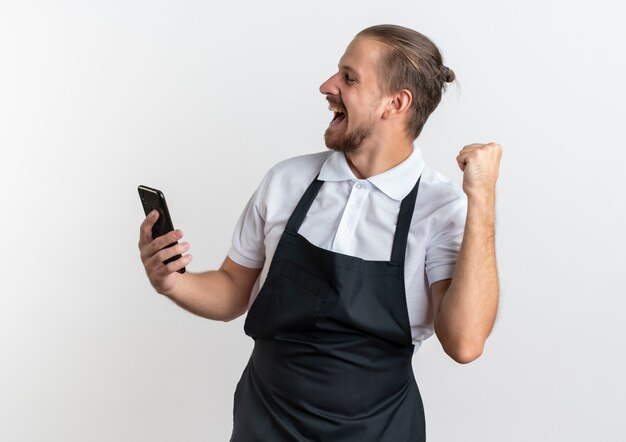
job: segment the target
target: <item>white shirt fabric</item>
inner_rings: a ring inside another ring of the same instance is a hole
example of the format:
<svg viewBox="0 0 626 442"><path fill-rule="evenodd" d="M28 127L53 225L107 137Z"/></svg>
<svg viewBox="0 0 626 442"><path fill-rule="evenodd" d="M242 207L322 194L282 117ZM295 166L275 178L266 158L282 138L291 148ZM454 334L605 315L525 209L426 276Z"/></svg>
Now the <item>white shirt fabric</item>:
<svg viewBox="0 0 626 442"><path fill-rule="evenodd" d="M421 178L407 243L405 263L405 282L407 306L415 352L424 340L433 335L433 314L429 286L434 282L452 277L462 240L467 210L467 197L456 184L425 164L419 146L414 142L411 155L398 165L384 172L366 179L356 179L342 152L328 151L298 156L279 162L269 170L248 202L235 227L228 256L238 264L252 268L263 268L251 294L248 309L255 299L266 278L276 248L289 218L306 189L319 171L319 179L324 181L298 232L317 247L369 260L390 260L394 234L401 201L412 189L421 173Z"/></svg>

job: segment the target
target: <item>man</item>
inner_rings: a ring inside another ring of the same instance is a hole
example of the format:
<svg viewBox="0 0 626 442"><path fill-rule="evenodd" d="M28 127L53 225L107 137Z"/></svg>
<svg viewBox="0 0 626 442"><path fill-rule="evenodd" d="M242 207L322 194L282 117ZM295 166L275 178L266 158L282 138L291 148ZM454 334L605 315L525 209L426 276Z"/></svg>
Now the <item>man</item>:
<svg viewBox="0 0 626 442"><path fill-rule="evenodd" d="M494 247L495 190L502 147L495 143L465 145L456 158L463 175L463 191L424 163L419 148L414 142L454 74L442 64L441 54L430 40L415 31L386 24L365 29L348 45L335 74L320 86L334 116L324 136L329 151L295 157L278 163L267 173L239 219L228 255L219 270L202 273L175 273L193 259L188 254L165 266L161 262L190 248L186 242L164 250L164 246L183 237L178 229L154 240L150 234L157 214L150 214L142 224L139 246L148 277L155 289L189 311L211 319L229 321L248 311L243 330L255 340L254 350L235 390L233 441L425 441L424 411L410 361L414 352L434 331L447 354L460 363L467 363L479 357L496 318L498 287Z"/></svg>

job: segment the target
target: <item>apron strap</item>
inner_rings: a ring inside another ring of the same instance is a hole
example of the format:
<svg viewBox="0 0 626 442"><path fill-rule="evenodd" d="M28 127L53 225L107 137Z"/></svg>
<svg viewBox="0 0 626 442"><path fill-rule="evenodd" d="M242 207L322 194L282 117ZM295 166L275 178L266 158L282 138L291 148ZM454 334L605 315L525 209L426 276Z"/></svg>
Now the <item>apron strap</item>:
<svg viewBox="0 0 626 442"><path fill-rule="evenodd" d="M413 214L421 176L421 174L414 187L408 195L403 199L401 203L397 221L391 257L391 265L402 265L404 264L407 241Z"/></svg>
<svg viewBox="0 0 626 442"><path fill-rule="evenodd" d="M323 183L323 181L317 179L320 173L318 173L305 192L288 221L285 229L293 233L297 233L309 209L317 195Z"/></svg>

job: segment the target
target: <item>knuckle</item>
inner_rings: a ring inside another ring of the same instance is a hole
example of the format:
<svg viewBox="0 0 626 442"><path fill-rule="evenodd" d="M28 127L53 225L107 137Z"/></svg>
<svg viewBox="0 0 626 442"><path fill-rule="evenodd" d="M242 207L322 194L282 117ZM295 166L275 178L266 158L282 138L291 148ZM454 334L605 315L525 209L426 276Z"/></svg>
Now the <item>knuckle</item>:
<svg viewBox="0 0 626 442"><path fill-rule="evenodd" d="M168 255L168 251L167 249L163 249L161 250L156 252L155 255L155 256L158 260L158 262L162 262L166 260L169 256Z"/></svg>
<svg viewBox="0 0 626 442"><path fill-rule="evenodd" d="M149 263L150 263L154 256L155 255L148 250L149 249L144 249L143 253L142 254L142 261L143 261L145 266L148 267Z"/></svg>
<svg viewBox="0 0 626 442"><path fill-rule="evenodd" d="M152 239L152 234L151 229L147 228L140 230L140 239L144 239L146 242L150 242L153 238Z"/></svg>
<svg viewBox="0 0 626 442"><path fill-rule="evenodd" d="M172 273L176 271L180 268L180 260L176 260L171 262L166 265L165 266L165 267L169 273Z"/></svg>
<svg viewBox="0 0 626 442"><path fill-rule="evenodd" d="M151 242L151 246L152 254L156 255L161 250L162 250L165 244L162 240L162 238L157 238Z"/></svg>
<svg viewBox="0 0 626 442"><path fill-rule="evenodd" d="M151 279L155 269L155 262L152 256L144 256L142 259L143 264L146 272Z"/></svg>
<svg viewBox="0 0 626 442"><path fill-rule="evenodd" d="M155 255L158 251L159 250L157 242L159 242L156 240L152 240L147 246L147 253L149 253L151 255Z"/></svg>

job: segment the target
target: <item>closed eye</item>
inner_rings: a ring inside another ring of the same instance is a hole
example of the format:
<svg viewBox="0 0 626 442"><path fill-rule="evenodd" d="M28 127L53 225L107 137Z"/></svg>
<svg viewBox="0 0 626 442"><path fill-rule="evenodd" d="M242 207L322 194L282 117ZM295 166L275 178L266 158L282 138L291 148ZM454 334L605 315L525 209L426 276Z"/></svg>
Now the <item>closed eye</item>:
<svg viewBox="0 0 626 442"><path fill-rule="evenodd" d="M344 78L347 83L354 83L356 80L352 78L347 75L345 75Z"/></svg>

